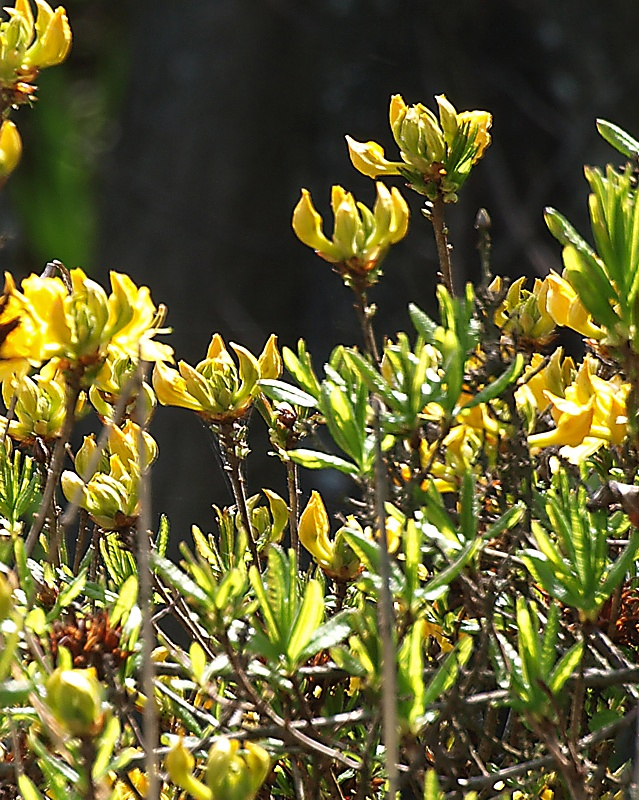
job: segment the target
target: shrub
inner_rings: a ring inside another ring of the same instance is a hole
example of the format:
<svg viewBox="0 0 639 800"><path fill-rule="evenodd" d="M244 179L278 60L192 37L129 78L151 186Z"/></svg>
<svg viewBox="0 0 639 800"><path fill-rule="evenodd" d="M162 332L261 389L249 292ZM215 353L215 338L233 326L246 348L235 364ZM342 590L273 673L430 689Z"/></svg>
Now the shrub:
<svg viewBox="0 0 639 800"><path fill-rule="evenodd" d="M599 133L629 161L624 167L587 168L593 247L556 210L546 209L547 226L563 248L564 271L527 284L491 275L489 217L482 209L476 221L484 277L477 286L456 287L445 216L490 143L490 113L456 110L443 95L436 97L438 112L392 97L389 118L400 159L389 162L379 144L346 139L353 165L370 178L398 178L425 198L423 214L432 225L439 258L438 321L410 305L411 330L380 339L369 298L392 247L408 233L409 209L398 188L379 181L372 210L337 185L332 192L333 231L330 239L306 189L292 215L295 234L333 268L353 296L364 346L337 346L320 370L303 342L281 351L272 335L259 356L215 333L200 364L174 363L172 348L160 341L165 310L128 276L113 272L109 292L82 272L54 261L19 284L8 274L0 306L0 369L6 413L0 420L0 778L3 796L24 798L189 797L207 800L295 797L365 798L406 797L618 798L631 784L639 665L637 554L639 547L639 143L611 123L598 121ZM233 497L232 506L216 507L216 530L181 542L179 563L168 557L169 521L151 531L147 494L157 447L148 429L158 401L197 414L214 436ZM72 40L65 13L39 0L35 22L29 0L18 0L0 29L1 179L6 180L19 161L20 138L11 114L34 97L37 71L64 60ZM287 498L266 487L251 495L245 481L249 418L261 417L287 481ZM354 497L334 520L316 490L301 504L315 469L348 475ZM562 325L582 335L586 354L578 361L553 343ZM71 444L75 422L91 413L97 428L76 451Z"/></svg>

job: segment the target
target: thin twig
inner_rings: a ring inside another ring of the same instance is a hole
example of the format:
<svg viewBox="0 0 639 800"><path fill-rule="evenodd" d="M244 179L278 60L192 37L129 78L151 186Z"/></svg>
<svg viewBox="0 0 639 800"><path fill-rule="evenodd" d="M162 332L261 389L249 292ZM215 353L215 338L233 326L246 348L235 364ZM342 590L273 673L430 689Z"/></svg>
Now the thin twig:
<svg viewBox="0 0 639 800"><path fill-rule="evenodd" d="M492 786L496 783L508 780L533 771L554 764L554 759L552 755L546 755L499 770L488 776L480 776L469 778L459 778L456 783L464 789L480 789ZM578 743L579 750L585 750L595 744L608 738L634 721L638 716L636 707L621 719L617 720L589 735L582 738Z"/></svg>
<svg viewBox="0 0 639 800"><path fill-rule="evenodd" d="M238 425L245 425L241 420L220 423L217 431L220 445L224 455L224 469L229 478L236 507L239 514L242 526L246 533L252 560L258 570L261 571L261 562L258 553L255 532L251 523L248 506L243 468L243 460L237 453L243 431Z"/></svg>
<svg viewBox="0 0 639 800"><path fill-rule="evenodd" d="M298 536L299 504L300 491L299 484L299 473L297 464L289 460L286 465L289 506L289 519L290 545L295 553L297 561L299 562L299 540Z"/></svg>
<svg viewBox="0 0 639 800"><path fill-rule="evenodd" d="M67 443L69 442L75 421L75 408L81 389L81 367L67 372L67 384L65 404L65 418L61 433L56 443L47 473L47 478L40 507L25 542L25 555L29 557L44 527L47 517L53 513L54 500L64 461ZM54 545L57 547L57 543L52 542L49 549L50 553Z"/></svg>
<svg viewBox="0 0 639 800"><path fill-rule="evenodd" d="M365 287L354 287L354 289L357 301L354 305L363 335L365 351L376 364L379 363L379 354L376 342L372 323L372 319L375 308L368 305L367 293Z"/></svg>

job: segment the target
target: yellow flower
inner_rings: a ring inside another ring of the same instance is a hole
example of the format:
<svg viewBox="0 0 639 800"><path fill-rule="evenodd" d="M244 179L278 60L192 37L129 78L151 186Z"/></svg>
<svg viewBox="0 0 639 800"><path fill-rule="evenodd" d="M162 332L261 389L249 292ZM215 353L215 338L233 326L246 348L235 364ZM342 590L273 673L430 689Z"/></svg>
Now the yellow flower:
<svg viewBox="0 0 639 800"><path fill-rule="evenodd" d="M390 162L386 160L383 147L375 142L371 141L364 143L356 141L347 135L346 139L349 150L350 157L354 167L360 172L368 177L375 178L382 176L399 175L403 164L399 162Z"/></svg>
<svg viewBox="0 0 639 800"><path fill-rule="evenodd" d="M87 436L75 459L76 472L68 471L62 472L61 483L63 492L69 503L75 503L86 510L94 521L104 530L119 530L132 526L136 521L139 511L139 496L140 464L139 443L141 435L144 446L144 462L149 466L157 456L157 443L146 431L141 434L138 426L128 420L122 429L114 427L110 431L108 445L94 464L97 445L94 435Z"/></svg>
<svg viewBox="0 0 639 800"><path fill-rule="evenodd" d="M49 443L61 435L65 417L66 382L56 360L47 363L38 374L31 376L9 376L2 382L2 394L6 408L13 407L13 414L8 423L9 436L25 444L33 444L37 438ZM82 392L75 407L76 418L81 415L85 407L85 396ZM0 426L3 430L7 423L7 418L0 416Z"/></svg>
<svg viewBox="0 0 639 800"><path fill-rule="evenodd" d="M567 386L572 383L576 372L572 357L563 358L563 347L555 350L543 369L540 368L544 361L544 357L538 353L533 354L530 364L524 373L522 384L515 393L515 399L519 408L532 420L546 410L551 403L545 393L547 391L557 396L564 397Z"/></svg>
<svg viewBox="0 0 639 800"><path fill-rule="evenodd" d="M456 193L464 183L472 167L483 155L490 142L489 130L492 123L492 116L486 111L467 111L458 113L444 95L435 96L439 112L439 121L432 111L421 104L407 106L400 94L391 97L389 113L390 126L395 140L400 150L401 161L395 162L387 160L380 145L371 141L363 143L346 136L352 164L362 173L373 178L385 175L401 175L407 179L413 189L433 200L439 195L447 202L454 202L457 198Z"/></svg>
<svg viewBox="0 0 639 800"><path fill-rule="evenodd" d="M362 532L361 527L354 517L348 517L346 525L338 530L333 541L329 540L330 524L328 515L320 494L314 490L301 516L298 531L299 539L303 546L309 551L320 568L328 575L337 580L345 581L352 580L358 575L362 568L361 562L344 537L345 531L352 529Z"/></svg>
<svg viewBox="0 0 639 800"><path fill-rule="evenodd" d="M33 274L24 279L19 291L10 274L6 273L4 294L0 301L0 337L6 332L4 340L0 341L0 378L13 372L26 371L29 366L54 357L60 358L66 367L98 370L110 351L136 359L140 356L145 360L172 359L171 347L153 341L160 318L152 301L147 287L137 287L127 276L111 272L112 293L108 296L103 288L80 269L74 269L70 271L71 292L59 277L41 277Z"/></svg>
<svg viewBox="0 0 639 800"><path fill-rule="evenodd" d="M357 282L372 285L377 279L382 261L390 246L400 241L407 232L409 216L408 206L399 191L395 187L389 191L384 184L377 182L377 198L372 212L361 203L356 202L352 194L346 191L340 186L333 186L331 201L334 218L334 228L332 241L326 237L322 228L322 218L314 207L310 195L306 189L302 189L302 196L293 213L293 229L300 240L328 262L335 264L346 283Z"/></svg>
<svg viewBox="0 0 639 800"><path fill-rule="evenodd" d="M226 422L243 417L260 391L259 380L278 378L282 368L274 334L269 338L262 353L258 359L242 346L231 343L231 347L237 357L237 365L228 351L221 336L216 333L212 338L205 359L194 368L183 361L179 362L177 371L160 361L156 363L153 375L153 385L160 404L182 407L195 411L209 422Z"/></svg>
<svg viewBox="0 0 639 800"><path fill-rule="evenodd" d="M587 403L582 404L556 396L546 390L545 394L550 402L557 417L556 422L556 428L547 432L532 435L527 438L530 448L538 448L556 445L567 445L573 447L581 444L590 431L594 413L592 398Z"/></svg>
<svg viewBox="0 0 639 800"><path fill-rule="evenodd" d="M61 6L53 10L45 0L36 0L37 14L35 22L29 0L15 0L15 8L4 8L10 19L0 24L0 82L4 87L17 88L20 92L21 86L34 80L40 69L57 65L65 61L71 46L72 36L65 9Z"/></svg>
<svg viewBox="0 0 639 800"><path fill-rule="evenodd" d="M594 324L591 316L583 305L577 293L567 280L552 271L544 281L548 286L546 298L546 309L557 325L568 327L587 337L594 339L602 339L605 334L604 330Z"/></svg>
<svg viewBox="0 0 639 800"><path fill-rule="evenodd" d="M0 127L0 185L2 185L17 166L20 160L22 152L22 141L16 125L11 120L5 120Z"/></svg>
<svg viewBox="0 0 639 800"><path fill-rule="evenodd" d="M548 311L546 305L548 286L546 282L536 279L531 292L523 288L527 277L522 277L512 283L509 288L505 298L495 313L495 324L514 337L542 346L548 342L555 327L555 321ZM499 292L501 287L501 278L496 277L489 288L494 292Z"/></svg>
<svg viewBox="0 0 639 800"><path fill-rule="evenodd" d="M593 359L585 358L573 382L565 388L564 397L559 397L546 390L544 394L552 406L552 415L556 425L554 430L529 436L528 441L532 448L561 445L560 454L573 463L579 463L592 454L605 444L619 445L624 441L627 431L627 414L626 401L630 388L629 384L624 384L618 375L607 381L595 375L596 363Z"/></svg>
<svg viewBox="0 0 639 800"><path fill-rule="evenodd" d="M137 365L131 357L119 355L109 349L107 357L89 389L89 399L96 410L102 421L112 419L117 404L125 391L128 392L128 399L124 413L124 419L132 418L139 422L140 405L142 409L142 418L146 426L149 422L157 404L157 399L150 385L145 380L139 393L136 386L132 387L137 369Z"/></svg>
<svg viewBox="0 0 639 800"><path fill-rule="evenodd" d="M217 739L209 751L205 777L207 786L211 792L212 800L253 800L269 773L271 768L270 757L267 751L259 745L250 741L242 742L222 736Z"/></svg>
<svg viewBox="0 0 639 800"><path fill-rule="evenodd" d="M165 768L171 781L186 791L197 800L212 800L213 796L210 789L194 777L195 760L191 753L184 746L182 736L169 751L165 759Z"/></svg>

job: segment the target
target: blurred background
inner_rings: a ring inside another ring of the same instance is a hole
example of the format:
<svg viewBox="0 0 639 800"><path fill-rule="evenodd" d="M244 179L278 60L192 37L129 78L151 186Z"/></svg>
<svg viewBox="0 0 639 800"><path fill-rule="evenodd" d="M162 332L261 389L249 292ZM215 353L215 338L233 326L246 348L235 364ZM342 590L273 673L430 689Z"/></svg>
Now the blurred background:
<svg viewBox="0 0 639 800"><path fill-rule="evenodd" d="M555 205L585 234L587 225L583 163L601 163L615 154L596 134L594 119L603 116L639 136L639 4L622 0L453 0L447 3L412 0L69 0L67 6L75 42L67 64L42 73L37 107L15 116L24 138L24 160L0 199L1 263L18 276L40 270L53 257L106 281L109 268L129 273L137 283L150 285L155 303L167 303L176 357L197 364L215 331L258 354L271 331L288 347L304 336L319 368L335 343L360 343L349 294L331 268L296 240L289 223L302 186L309 189L320 212L328 214L331 184L338 182L370 206L375 185L351 167L343 135L381 142L392 160L396 152L388 124L388 103L392 93L433 106L433 95L444 92L458 109L487 109L494 114L493 143L448 214L457 284L479 274L473 221L479 207L487 208L493 221L493 271L511 276L544 274L560 267L559 248L543 226L542 207ZM152 425L162 453L154 477L154 512L167 511L178 538L187 538L191 522L212 529L211 504L230 504L209 442L195 415L179 409L161 409ZM413 225L409 238L390 253L381 284L370 298L379 304L377 330L391 334L406 327L409 300L433 312L437 266L431 231L419 212L420 197L412 196ZM249 492L268 486L284 492L279 464L258 457L249 471ZM350 491L337 475L322 475L328 492Z"/></svg>

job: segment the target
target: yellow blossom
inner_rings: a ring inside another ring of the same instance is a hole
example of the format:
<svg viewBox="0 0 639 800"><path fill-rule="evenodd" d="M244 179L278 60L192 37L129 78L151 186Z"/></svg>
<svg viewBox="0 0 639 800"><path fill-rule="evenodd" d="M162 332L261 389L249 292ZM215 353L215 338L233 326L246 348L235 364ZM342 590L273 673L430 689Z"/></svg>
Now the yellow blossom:
<svg viewBox="0 0 639 800"><path fill-rule="evenodd" d="M360 525L354 517L349 517L345 526L339 529L336 534L334 540L329 540L330 524L327 512L321 497L317 491L313 491L306 507L301 515L298 532L300 542L311 554L316 562L326 574L335 579L346 581L354 579L363 568L358 557L344 538L344 532L350 529L363 532Z"/></svg>
<svg viewBox="0 0 639 800"><path fill-rule="evenodd" d="M568 327L587 337L594 339L601 339L605 334L604 330L594 324L591 316L583 305L577 293L567 280L552 271L544 280L548 285L546 300L546 309L557 325Z"/></svg>
<svg viewBox="0 0 639 800"><path fill-rule="evenodd" d="M506 332L517 338L542 346L548 342L555 328L555 321L548 312L546 305L548 286L546 282L539 279L535 280L532 291L523 288L527 277L522 277L511 284L502 303L496 311L494 319L496 324ZM496 277L489 288L497 294L501 288L501 278Z"/></svg>
<svg viewBox="0 0 639 800"><path fill-rule="evenodd" d="M104 717L102 710L103 687L98 680L95 669L66 669L58 668L49 677L46 684L48 705L56 718L71 736L84 736L97 734L102 728Z"/></svg>
<svg viewBox="0 0 639 800"><path fill-rule="evenodd" d="M61 483L63 492L69 503L75 503L86 510L94 521L105 530L119 530L134 525L139 512L139 483L141 470L139 444L141 439L144 446L144 462L148 466L157 458L157 444L147 431L141 432L138 426L128 420L122 429L113 426L110 432L107 447L96 460L97 444L93 435L87 436L75 459L76 472L68 471L62 472Z"/></svg>
<svg viewBox="0 0 639 800"><path fill-rule="evenodd" d="M536 448L557 445L561 446L560 454L574 463L579 463L605 444L619 445L624 441L627 431L627 414L626 401L630 388L629 384L624 384L617 375L606 381L595 374L596 361L587 357L582 364L574 380L565 390L563 397L559 397L547 390L543 392L551 405L551 412L556 425L554 430L529 436L528 441L531 447Z"/></svg>
<svg viewBox="0 0 639 800"><path fill-rule="evenodd" d="M566 387L572 383L576 373L574 362L571 357L563 358L563 348L557 348L549 359L547 365L542 368L544 357L538 353L534 353L530 363L523 375L522 384L515 393L515 399L519 408L524 412L531 422L548 408L550 403L545 393L547 391L557 396L564 397Z"/></svg>
<svg viewBox="0 0 639 800"><path fill-rule="evenodd" d="M8 432L11 437L25 444L33 444L38 438L50 443L61 435L66 413L66 382L57 361L53 360L47 363L38 374L31 376L11 375L2 382L2 394L6 408L12 408L13 412L8 423ZM85 409L85 396L82 392L76 404L75 414L78 418ZM0 416L0 425L3 429L7 424L7 418Z"/></svg>
<svg viewBox="0 0 639 800"><path fill-rule="evenodd" d="M2 185L17 166L20 160L22 152L22 143L20 135L16 126L11 120L4 120L0 128L0 185Z"/></svg>
<svg viewBox="0 0 639 800"><path fill-rule="evenodd" d="M0 378L17 371L25 372L29 366L57 356L67 367L98 370L110 351L136 359L140 356L145 360L172 359L171 347L153 341L161 317L153 304L147 287L137 287L127 276L111 272L112 293L108 295L98 283L88 278L80 268L70 272L71 286L70 292L59 277L43 277L33 274L24 279L19 291L10 274L6 273L4 294L0 302L0 333L7 331L4 340L0 342Z"/></svg>
<svg viewBox="0 0 639 800"><path fill-rule="evenodd" d="M63 62L68 55L71 46L72 36L65 10L61 5L53 10L45 0L35 0L37 7L37 14L35 21L29 0L15 0L15 5L4 9L10 17L7 21L0 23L0 84L8 88L16 89L25 93L25 100L15 98L17 102L25 102L30 93L22 87L34 80L41 69L57 65Z"/></svg>
<svg viewBox="0 0 639 800"><path fill-rule="evenodd" d="M372 211L361 203L356 202L352 194L337 185L333 186L331 200L334 222L333 235L331 241L324 235L321 217L314 207L310 195L306 189L302 189L302 196L294 211L292 225L297 236L303 243L312 248L325 260L336 265L337 270L347 283L357 282L372 285L378 277L382 261L390 246L400 241L407 232L409 216L408 207L400 192L395 188L390 190L378 181L376 202Z"/></svg>
<svg viewBox="0 0 639 800"><path fill-rule="evenodd" d="M421 104L408 106L400 95L393 95L390 102L389 119L392 132L400 151L401 161L387 161L382 146L371 141L365 143L346 137L352 164L362 173L373 178L385 175L403 175L414 189L432 200L440 196L447 202L454 202L457 198L456 193L464 183L472 167L483 155L490 142L491 115L484 111L467 111L458 113L444 95L435 96L439 112L439 120L432 111Z"/></svg>
<svg viewBox="0 0 639 800"><path fill-rule="evenodd" d="M279 377L282 367L274 334L269 339L258 359L242 346L231 343L231 347L237 358L237 364L229 353L221 336L216 333L212 338L205 359L194 368L183 361L179 362L177 370L160 361L156 363L153 375L153 385L160 404L182 407L195 411L209 422L224 422L240 418L247 412L260 391L259 380L265 378L271 379Z"/></svg>
<svg viewBox="0 0 639 800"><path fill-rule="evenodd" d="M256 743L249 741L241 741L221 736L214 743L209 751L205 776L206 784L211 792L212 800L253 800L271 770L270 756L267 751Z"/></svg>

